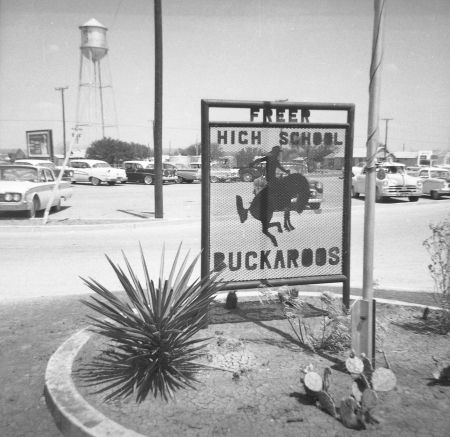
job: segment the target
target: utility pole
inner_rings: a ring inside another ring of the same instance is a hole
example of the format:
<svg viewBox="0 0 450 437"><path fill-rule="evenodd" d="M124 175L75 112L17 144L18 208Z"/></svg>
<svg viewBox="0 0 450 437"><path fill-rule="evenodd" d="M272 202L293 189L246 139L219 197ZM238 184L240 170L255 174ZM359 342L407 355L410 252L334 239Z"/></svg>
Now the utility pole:
<svg viewBox="0 0 450 437"><path fill-rule="evenodd" d="M384 158L386 162L387 145L388 131L388 122L394 119L390 118L383 118L382 120L386 121L385 138L385 145Z"/></svg>
<svg viewBox="0 0 450 437"><path fill-rule="evenodd" d="M162 30L162 15L161 0L154 0L155 43L155 94L154 117L154 157L155 179L155 189L154 193L155 203L155 218L163 218L163 191L162 168L162 117L163 113L162 109L163 103L163 53Z"/></svg>
<svg viewBox="0 0 450 437"><path fill-rule="evenodd" d="M55 88L55 90L60 91L61 91L62 101L62 108L63 128L63 136L64 154L64 158L66 158L66 139L65 120L65 113L64 96L64 92L67 88L68 90L68 86L65 87Z"/></svg>
<svg viewBox="0 0 450 437"><path fill-rule="evenodd" d="M372 48L372 55L370 71L368 129L366 164L364 230L363 279L362 299L358 300L353 304L351 317L352 323L351 345L358 355L363 352L370 360L374 360L375 352L374 324L375 326L373 291L374 244L375 230L375 206L376 184L376 155L379 137L379 115L381 84L385 6L386 0L374 0L374 18Z"/></svg>

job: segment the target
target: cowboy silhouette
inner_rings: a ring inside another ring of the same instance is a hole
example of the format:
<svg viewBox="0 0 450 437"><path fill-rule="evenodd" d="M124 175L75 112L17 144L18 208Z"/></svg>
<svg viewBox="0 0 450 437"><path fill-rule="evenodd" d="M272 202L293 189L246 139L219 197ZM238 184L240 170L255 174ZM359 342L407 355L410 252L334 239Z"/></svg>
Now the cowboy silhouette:
<svg viewBox="0 0 450 437"><path fill-rule="evenodd" d="M276 248L278 245L276 237L270 233L269 228L276 227L279 233L283 232L280 221L271 222L274 212L284 212L284 230L291 231L295 229L290 220L290 211L294 210L301 214L307 205L310 196L309 189L309 183L305 177L301 174L290 174L290 171L282 167L278 159L281 149L279 146L274 146L271 151L264 157L255 160L250 166L260 162L266 162L266 172L267 185L255 194L255 196L248 208L244 208L242 197L238 195L236 197L236 204L237 210L241 223L246 222L249 212L256 219L260 221L262 226L262 231L271 241ZM276 176L276 172L277 168L289 175L279 179Z"/></svg>
<svg viewBox="0 0 450 437"><path fill-rule="evenodd" d="M277 184L279 180L276 176L276 172L277 168L285 173L290 174L290 170L286 169L281 165L279 161L279 157L281 152L281 146L274 146L270 152L266 156L257 159L250 164L250 167L262 162L266 162L265 171L265 176L268 186L273 188Z"/></svg>

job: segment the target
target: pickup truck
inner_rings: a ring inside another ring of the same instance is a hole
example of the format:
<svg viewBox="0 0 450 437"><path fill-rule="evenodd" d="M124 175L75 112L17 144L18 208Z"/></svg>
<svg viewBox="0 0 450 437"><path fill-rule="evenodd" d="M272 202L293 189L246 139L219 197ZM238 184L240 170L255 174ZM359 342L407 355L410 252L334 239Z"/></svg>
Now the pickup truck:
<svg viewBox="0 0 450 437"><path fill-rule="evenodd" d="M189 166L185 164L181 163L176 163L175 165L177 169L177 183L191 183L197 180L201 182L201 164L195 163L191 163Z"/></svg>

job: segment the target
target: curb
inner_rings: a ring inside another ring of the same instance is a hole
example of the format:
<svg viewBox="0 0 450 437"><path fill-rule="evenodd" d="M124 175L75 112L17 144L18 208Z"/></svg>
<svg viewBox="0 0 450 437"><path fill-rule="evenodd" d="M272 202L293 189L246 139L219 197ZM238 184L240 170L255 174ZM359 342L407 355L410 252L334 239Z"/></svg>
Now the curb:
<svg viewBox="0 0 450 437"><path fill-rule="evenodd" d="M46 402L58 428L63 435L70 437L106 437L110 436L127 437L147 437L113 421L91 406L80 394L77 390L71 376L73 362L77 354L90 338L92 334L85 328L70 336L52 355L46 368L44 393ZM425 305L415 304L385 299L375 299L379 302L405 306L426 307ZM321 292L308 292L300 294L304 296L319 296ZM256 295L258 292L248 293L245 295L249 297ZM361 296L351 296L352 299L359 299ZM432 309L440 309L433 307L428 307ZM221 299L218 295L215 299Z"/></svg>
<svg viewBox="0 0 450 437"><path fill-rule="evenodd" d="M53 225L49 224L45 225L34 225L28 226L12 225L0 226L0 233L5 232L65 232L83 231L98 230L114 228L114 229L121 228L143 228L163 224L186 222L198 222L200 219L158 219L152 218L147 221L125 222L119 223L112 220L105 223L87 224L73 224Z"/></svg>
<svg viewBox="0 0 450 437"><path fill-rule="evenodd" d="M85 328L73 335L61 345L51 357L46 368L44 393L47 405L59 430L66 436L75 437L104 437L108 436L141 437L146 437L129 429L109 419L90 405L78 392L71 378L73 360L81 348L89 339L91 335Z"/></svg>

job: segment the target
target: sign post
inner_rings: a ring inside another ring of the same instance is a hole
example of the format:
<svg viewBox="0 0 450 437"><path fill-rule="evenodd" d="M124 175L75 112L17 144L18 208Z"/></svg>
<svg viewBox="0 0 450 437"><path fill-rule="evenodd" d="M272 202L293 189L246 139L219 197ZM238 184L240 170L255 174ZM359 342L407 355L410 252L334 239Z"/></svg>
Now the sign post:
<svg viewBox="0 0 450 437"><path fill-rule="evenodd" d="M202 278L206 278L212 270L221 270L220 281L227 282L223 290L307 284L343 283L344 305L349 306L350 250L351 165L353 141L354 104L341 104L246 101L202 100ZM340 169L328 172L315 171L318 162L322 162L325 157L338 153L345 158L343 178ZM311 123L319 112L323 115L334 111L344 117L341 123ZM294 160L298 157L303 157L307 165ZM238 163L237 167L231 168L229 162Z"/></svg>

